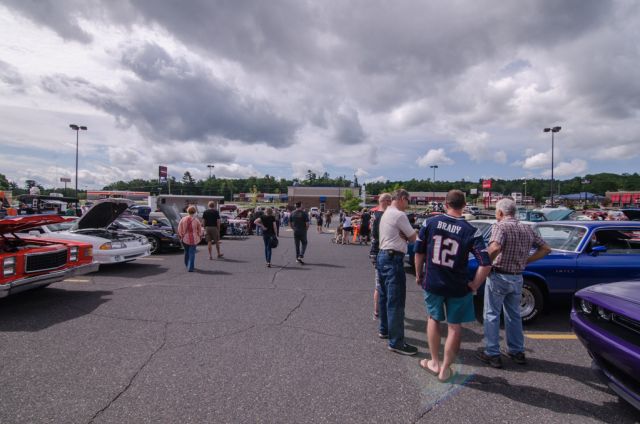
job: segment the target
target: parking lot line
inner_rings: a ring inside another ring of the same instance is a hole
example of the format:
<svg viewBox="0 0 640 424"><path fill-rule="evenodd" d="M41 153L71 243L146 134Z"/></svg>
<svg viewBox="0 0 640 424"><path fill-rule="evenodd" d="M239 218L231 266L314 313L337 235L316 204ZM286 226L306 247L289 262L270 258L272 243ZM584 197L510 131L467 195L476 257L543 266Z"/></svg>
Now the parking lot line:
<svg viewBox="0 0 640 424"><path fill-rule="evenodd" d="M555 340L571 340L578 339L576 335L572 333L525 333L525 337L532 339Z"/></svg>
<svg viewBox="0 0 640 424"><path fill-rule="evenodd" d="M92 281L88 279L66 279L62 281L66 282L81 283L86 283Z"/></svg>

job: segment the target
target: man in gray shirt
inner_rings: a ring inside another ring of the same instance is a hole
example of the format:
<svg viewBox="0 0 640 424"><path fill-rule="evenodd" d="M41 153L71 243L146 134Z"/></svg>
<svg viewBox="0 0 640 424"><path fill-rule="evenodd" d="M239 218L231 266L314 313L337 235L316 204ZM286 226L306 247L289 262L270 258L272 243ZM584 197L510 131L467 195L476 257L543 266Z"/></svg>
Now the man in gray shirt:
<svg viewBox="0 0 640 424"><path fill-rule="evenodd" d="M380 277L379 310L380 323L379 328L379 338L389 339L388 350L405 355L415 355L418 349L404 342L404 324L406 293L406 277L404 269L404 257L407 251L407 242L414 242L416 238L416 233L409 221L405 211L409 203L409 194L406 190L400 189L393 192L392 203L385 211L380 221L379 234L379 252L377 258L377 267Z"/></svg>

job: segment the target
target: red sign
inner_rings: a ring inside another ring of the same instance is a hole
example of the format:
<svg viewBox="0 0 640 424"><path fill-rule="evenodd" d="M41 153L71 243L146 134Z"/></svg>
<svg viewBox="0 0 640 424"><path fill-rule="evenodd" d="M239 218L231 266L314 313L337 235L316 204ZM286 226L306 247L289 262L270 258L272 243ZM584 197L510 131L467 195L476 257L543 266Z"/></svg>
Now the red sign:
<svg viewBox="0 0 640 424"><path fill-rule="evenodd" d="M483 180L482 184L482 188L485 189L491 189L492 185L492 181L490 180Z"/></svg>

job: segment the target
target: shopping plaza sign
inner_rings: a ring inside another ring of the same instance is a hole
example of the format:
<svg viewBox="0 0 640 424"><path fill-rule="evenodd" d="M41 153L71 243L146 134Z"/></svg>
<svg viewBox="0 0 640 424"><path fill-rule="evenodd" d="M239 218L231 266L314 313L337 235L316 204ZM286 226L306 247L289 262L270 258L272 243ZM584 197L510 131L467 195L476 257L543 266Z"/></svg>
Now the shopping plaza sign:
<svg viewBox="0 0 640 424"><path fill-rule="evenodd" d="M492 185L492 181L490 180L483 180L482 184L482 188L485 189L491 189Z"/></svg>

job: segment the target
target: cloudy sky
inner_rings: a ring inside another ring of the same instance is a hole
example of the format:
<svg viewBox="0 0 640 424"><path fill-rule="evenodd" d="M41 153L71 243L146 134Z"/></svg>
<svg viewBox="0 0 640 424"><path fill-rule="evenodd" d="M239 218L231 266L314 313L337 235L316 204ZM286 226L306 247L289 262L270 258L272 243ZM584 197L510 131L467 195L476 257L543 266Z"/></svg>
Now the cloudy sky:
<svg viewBox="0 0 640 424"><path fill-rule="evenodd" d="M87 125L88 131L80 133L79 188L95 188L118 179L156 178L158 165L168 165L170 174L180 178L187 169L197 178L209 177L208 163L215 165L214 174L220 177L274 176L287 178L303 176L308 169L362 180L432 178L431 165L438 164L436 179L548 177L551 167L551 136L542 132L543 127L562 125L555 142L555 176L562 178L599 172L637 172L640 141L640 2L633 0L522 0L504 3L488 0L408 1L354 0L183 0L0 0L0 172L19 182L31 178L47 186L74 175L76 134L68 124Z"/></svg>

